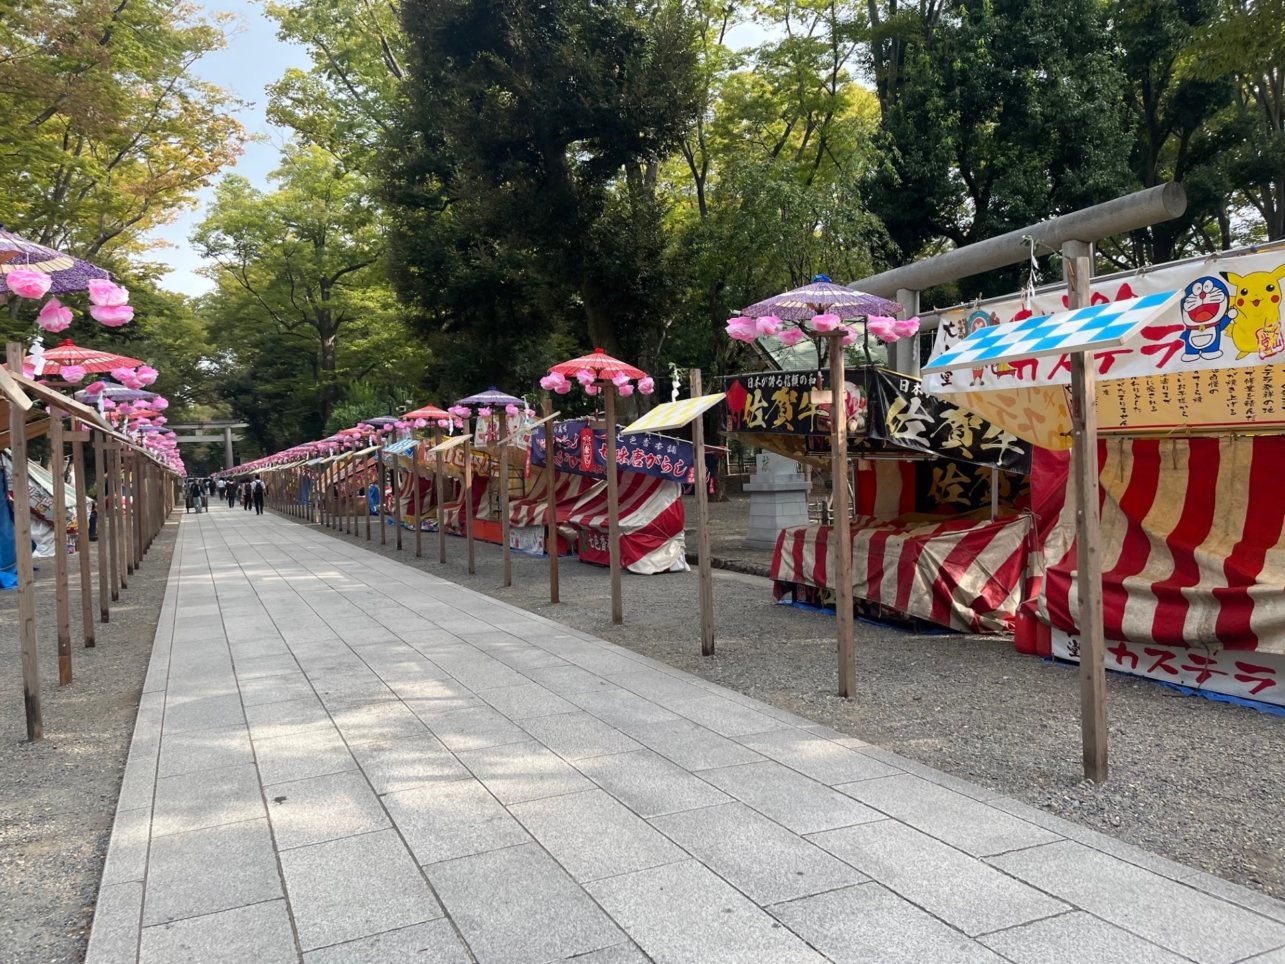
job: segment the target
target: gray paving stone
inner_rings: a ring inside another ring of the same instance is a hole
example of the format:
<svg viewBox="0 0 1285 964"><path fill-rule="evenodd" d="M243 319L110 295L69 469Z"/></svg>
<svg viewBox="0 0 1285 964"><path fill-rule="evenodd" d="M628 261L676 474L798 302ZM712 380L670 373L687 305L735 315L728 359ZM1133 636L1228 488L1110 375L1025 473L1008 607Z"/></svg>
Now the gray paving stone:
<svg viewBox="0 0 1285 964"><path fill-rule="evenodd" d="M239 695L235 693L193 700L175 705L167 702L163 730L166 735L201 729L244 725L245 720Z"/></svg>
<svg viewBox="0 0 1285 964"><path fill-rule="evenodd" d="M1112 925L1082 912L1074 912L981 937L980 942L1000 953L1015 964L1181 964L1188 960Z"/></svg>
<svg viewBox="0 0 1285 964"><path fill-rule="evenodd" d="M140 918L143 899L143 885L140 880L113 884L104 884L100 890L94 911L85 964L137 964L140 935Z"/></svg>
<svg viewBox="0 0 1285 964"><path fill-rule="evenodd" d="M238 680L243 681L256 678L296 674L300 672L299 665L291 654L276 654L236 659L235 670Z"/></svg>
<svg viewBox="0 0 1285 964"><path fill-rule="evenodd" d="M815 834L807 838L914 904L972 936L1058 914L1068 909L1065 904L998 872L986 864L897 821L889 820Z"/></svg>
<svg viewBox="0 0 1285 964"><path fill-rule="evenodd" d="M291 734L270 739L255 740L254 747L260 774L264 785L288 782L355 769L357 765L334 725L307 727Z"/></svg>
<svg viewBox="0 0 1285 964"><path fill-rule="evenodd" d="M259 677L242 681L239 688L243 704L247 709L247 718L251 715L249 708L257 705L307 699L317 702L312 685L302 673L297 670L292 674Z"/></svg>
<svg viewBox="0 0 1285 964"><path fill-rule="evenodd" d="M469 708L452 711L429 717L421 716L435 736L455 753L526 741L530 738L526 732L492 708L484 704ZM411 709L419 713L419 706L412 702Z"/></svg>
<svg viewBox="0 0 1285 964"><path fill-rule="evenodd" d="M388 828L390 823L378 799L361 771L348 771L287 783L265 786L264 791L268 801L268 809L278 849L283 850Z"/></svg>
<svg viewBox="0 0 1285 964"><path fill-rule="evenodd" d="M644 745L689 771L698 771L761 761L763 757L740 744L719 735L704 727L685 719L678 719L669 722L633 727L629 734Z"/></svg>
<svg viewBox="0 0 1285 964"><path fill-rule="evenodd" d="M148 925L214 913L283 896L273 845L266 820L260 819L153 838L149 857L143 923Z"/></svg>
<svg viewBox="0 0 1285 964"><path fill-rule="evenodd" d="M1055 834L1013 816L998 812L984 804L910 774L899 774L894 776L839 785L837 789L874 808L974 856L989 856L1059 840Z"/></svg>
<svg viewBox="0 0 1285 964"><path fill-rule="evenodd" d="M434 888L480 964L541 964L620 944L626 937L549 855L537 845L529 844L443 862L426 868Z"/></svg>
<svg viewBox="0 0 1285 964"><path fill-rule="evenodd" d="M573 762L594 757L643 749L641 744L586 712L577 711L569 713L522 720L519 725L540 742L568 761Z"/></svg>
<svg viewBox="0 0 1285 964"><path fill-rule="evenodd" d="M771 904L863 882L866 877L806 840L739 803L693 810L654 818L649 822L720 876L760 905Z"/></svg>
<svg viewBox="0 0 1285 964"><path fill-rule="evenodd" d="M593 785L577 770L539 743L530 741L456 753L458 758L486 787L504 805L591 789Z"/></svg>
<svg viewBox="0 0 1285 964"><path fill-rule="evenodd" d="M244 765L212 770L200 771L157 780L152 825L152 837L211 827L265 817L258 775L253 765Z"/></svg>
<svg viewBox="0 0 1285 964"><path fill-rule="evenodd" d="M254 763L247 726L241 724L236 726L196 730L165 734L162 740L158 772L160 778L198 771Z"/></svg>
<svg viewBox="0 0 1285 964"><path fill-rule="evenodd" d="M706 694L699 698L668 703L667 707L685 718L702 725L723 736L735 737L781 729L781 723L770 716L722 697Z"/></svg>
<svg viewBox="0 0 1285 964"><path fill-rule="evenodd" d="M609 681L651 701L673 710L671 704L700 699L707 696L707 692L698 686L663 671L636 667L627 672L607 675Z"/></svg>
<svg viewBox="0 0 1285 964"><path fill-rule="evenodd" d="M564 666L554 667L545 667L530 671L526 674L533 680L556 694L566 697L573 693L605 689L613 687L607 680L580 667L569 664Z"/></svg>
<svg viewBox="0 0 1285 964"><path fill-rule="evenodd" d="M318 696L327 708L332 709L355 703L366 703L384 700L396 700L397 696L380 678L366 668L359 673L318 676L309 675Z"/></svg>
<svg viewBox="0 0 1285 964"><path fill-rule="evenodd" d="M837 964L1004 964L999 956L876 883L868 883L776 905L767 909L779 920Z"/></svg>
<svg viewBox="0 0 1285 964"><path fill-rule="evenodd" d="M1285 947L1245 960L1240 964L1285 964Z"/></svg>
<svg viewBox="0 0 1285 964"><path fill-rule="evenodd" d="M582 760L575 766L591 780L640 816L650 817L730 802L725 794L650 750L643 750Z"/></svg>
<svg viewBox="0 0 1285 964"><path fill-rule="evenodd" d="M205 674L169 678L166 684L162 705L174 708L184 704L220 697L236 696L238 690L236 678L230 667Z"/></svg>
<svg viewBox="0 0 1285 964"><path fill-rule="evenodd" d="M1066 841L992 858L991 864L1122 928L1203 964L1226 964L1285 945L1285 925L1071 841Z"/></svg>
<svg viewBox="0 0 1285 964"><path fill-rule="evenodd" d="M142 931L139 964L243 964L252 960L256 964L296 964L299 955L284 900L273 900L208 915L145 927Z"/></svg>
<svg viewBox="0 0 1285 964"><path fill-rule="evenodd" d="M468 778L469 774L462 764L425 728L421 735L391 741L366 743L353 746L351 751L376 793L381 794L406 790L432 783Z"/></svg>
<svg viewBox="0 0 1285 964"><path fill-rule="evenodd" d="M652 964L652 959L644 955L633 943L625 943L587 953L564 958L554 964Z"/></svg>
<svg viewBox="0 0 1285 964"><path fill-rule="evenodd" d="M535 717L541 717L574 711L577 707L536 683L525 683L518 685L479 690L476 694L510 720L517 721Z"/></svg>
<svg viewBox="0 0 1285 964"><path fill-rule="evenodd" d="M1285 902L1255 890L1233 884L1219 877L1202 872L1183 878L1181 882L1200 891L1216 896L1279 922L1285 923Z"/></svg>
<svg viewBox="0 0 1285 964"><path fill-rule="evenodd" d="M421 962L425 964L471 964L472 959L450 922L443 918L312 951L304 955L304 964L399 964L403 962Z"/></svg>
<svg viewBox="0 0 1285 964"><path fill-rule="evenodd" d="M412 738L428 733L425 724L401 701L381 701L376 703L351 704L337 707L331 711L332 719L350 748L358 744L373 742L387 742L407 738Z"/></svg>
<svg viewBox="0 0 1285 964"><path fill-rule="evenodd" d="M443 917L443 913L415 864L393 829L290 850L279 855L301 949L308 951Z"/></svg>
<svg viewBox="0 0 1285 964"><path fill-rule="evenodd" d="M1002 799L1002 795L997 792L943 772L877 746L873 746L852 738L839 735L835 741L847 746L856 746L863 755L887 764L899 770L911 773L930 783L945 787L971 799L986 802Z"/></svg>
<svg viewBox="0 0 1285 964"><path fill-rule="evenodd" d="M562 796L513 805L508 809L535 839L545 847L576 880L582 882L636 871L685 859L688 855L642 819L603 791L596 789Z"/></svg>
<svg viewBox="0 0 1285 964"><path fill-rule="evenodd" d="M696 861L687 861L588 883L586 889L649 957L658 962L696 962L707 964L823 964L825 959L725 882Z"/></svg>
<svg viewBox="0 0 1285 964"><path fill-rule="evenodd" d="M675 721L682 719L676 714L623 688L613 686L603 689L567 693L566 699L612 726L629 733L633 728L650 724Z"/></svg>
<svg viewBox="0 0 1285 964"><path fill-rule="evenodd" d="M151 827L151 808L118 811L115 816L100 885L105 886L133 880L142 880L145 876Z"/></svg>
<svg viewBox="0 0 1285 964"><path fill-rule="evenodd" d="M477 780L469 779L436 783L409 790L386 794L382 799L390 815L420 864L424 865L529 842L530 836Z"/></svg>
<svg viewBox="0 0 1285 964"><path fill-rule="evenodd" d="M886 764L813 734L795 729L788 729L741 737L738 741L756 752L829 786L893 775L899 771Z"/></svg>
<svg viewBox="0 0 1285 964"><path fill-rule="evenodd" d="M798 834L809 834L884 819L884 815L827 786L773 761L702 771L700 777L748 806Z"/></svg>

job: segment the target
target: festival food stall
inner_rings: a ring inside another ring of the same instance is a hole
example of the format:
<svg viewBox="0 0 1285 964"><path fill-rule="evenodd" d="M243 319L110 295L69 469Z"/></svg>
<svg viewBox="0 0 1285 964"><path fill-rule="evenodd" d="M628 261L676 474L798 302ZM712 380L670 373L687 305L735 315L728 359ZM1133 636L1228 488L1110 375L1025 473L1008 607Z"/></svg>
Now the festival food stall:
<svg viewBox="0 0 1285 964"><path fill-rule="evenodd" d="M1118 336L1093 348L1100 500L1099 547L1106 668L1226 697L1285 706L1285 565L1285 513L1269 489L1285 468L1285 342L1281 335L1279 283L1285 276L1285 248L1166 264L1138 274L1093 280L1089 316L1095 324L1117 316ZM1070 373L1066 352L1055 352L927 374L925 388L992 420L1036 445L1031 478L1032 505L1037 522L1036 591L1031 603L1050 630L1047 653L1077 662L1080 648L1075 484L1067 454L1071 418L1066 399ZM934 365L972 332L1012 331L1006 353L1021 341L1017 327L1054 312L1067 331L1074 324L1062 301L1064 288L944 313L934 352Z"/></svg>

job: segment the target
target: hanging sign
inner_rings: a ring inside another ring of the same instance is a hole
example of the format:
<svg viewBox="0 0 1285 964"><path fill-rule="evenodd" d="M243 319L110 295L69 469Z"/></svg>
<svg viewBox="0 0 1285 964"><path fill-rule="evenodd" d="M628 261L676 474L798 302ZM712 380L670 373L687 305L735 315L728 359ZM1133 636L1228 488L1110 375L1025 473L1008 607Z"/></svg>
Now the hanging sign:
<svg viewBox="0 0 1285 964"><path fill-rule="evenodd" d="M694 463L692 442L651 433L618 434L616 459L619 470L636 472L686 484L694 480ZM559 471L605 479L606 451L606 437L603 429L590 429L583 420L558 422L554 435L554 466ZM545 465L545 426L539 426L532 433L531 461L534 466Z"/></svg>

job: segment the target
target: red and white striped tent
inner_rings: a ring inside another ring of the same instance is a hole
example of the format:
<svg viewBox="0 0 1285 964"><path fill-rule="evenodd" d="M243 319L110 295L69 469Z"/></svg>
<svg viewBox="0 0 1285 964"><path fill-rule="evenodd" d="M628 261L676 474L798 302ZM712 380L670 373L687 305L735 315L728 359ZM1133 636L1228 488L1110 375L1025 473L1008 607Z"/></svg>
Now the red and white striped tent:
<svg viewBox="0 0 1285 964"><path fill-rule="evenodd" d="M464 486L462 480L456 478L456 494L442 505L439 514L439 524L443 525L448 532L460 535L465 533L464 520L462 513L464 502ZM488 477L475 475L472 481L472 490L470 502L473 519L483 518L482 508L487 499L490 480Z"/></svg>
<svg viewBox="0 0 1285 964"><path fill-rule="evenodd" d="M618 476L622 566L632 572L643 574L687 570L684 533L685 516L679 483L635 472L619 472ZM578 553L582 561L600 565L609 565L608 534L608 495L605 485L597 489L590 489L568 512L565 521L575 528L578 539Z"/></svg>
<svg viewBox="0 0 1285 964"><path fill-rule="evenodd" d="M524 498L512 500L510 507L511 526L523 528L546 526L548 506L547 489L549 472L541 469L530 495ZM556 473L555 496L556 509L559 520L563 520L579 501L596 490L605 489L606 481L585 476L563 472Z"/></svg>

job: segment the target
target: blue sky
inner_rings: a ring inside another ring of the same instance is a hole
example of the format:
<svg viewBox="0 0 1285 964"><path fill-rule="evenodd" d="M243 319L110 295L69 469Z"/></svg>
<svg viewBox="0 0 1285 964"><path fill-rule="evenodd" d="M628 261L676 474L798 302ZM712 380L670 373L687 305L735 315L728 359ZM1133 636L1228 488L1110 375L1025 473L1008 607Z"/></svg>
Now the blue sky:
<svg viewBox="0 0 1285 964"><path fill-rule="evenodd" d="M199 61L195 71L204 79L232 92L248 105L237 115L248 134L258 138L248 144L233 170L261 188L267 186L267 176L277 165L279 150L289 133L268 123L265 116L267 97L265 87L280 78L289 67L307 68L310 64L305 48L278 40L274 23L263 14L260 4L251 0L210 0L202 5L207 14L230 13L238 18L224 49ZM196 273L202 262L187 240L202 215L202 207L212 196L213 188L202 192L198 206L184 212L176 221L154 232L155 237L169 244L154 251L151 257L171 267L161 284L166 288L194 296L210 289L211 283ZM756 24L741 24L729 33L728 42L735 47L759 44L767 34Z"/></svg>
<svg viewBox="0 0 1285 964"><path fill-rule="evenodd" d="M203 59L195 67L201 77L230 91L249 104L238 116L248 133L262 136L262 141L249 143L234 170L260 186L266 185L269 172L275 168L286 132L268 124L265 115L267 100L265 87L278 79L290 67L308 67L309 61L304 48L279 41L276 36L275 24L263 15L260 5L249 0L210 0L203 5L207 14L232 13L239 19L225 49ZM194 273L202 262L186 240L202 214L199 207L185 212L177 221L158 230L155 235L173 246L155 250L153 257L173 268L163 281L165 287L188 294L198 294L209 289L211 283ZM210 188L202 194L202 202L213 194Z"/></svg>

